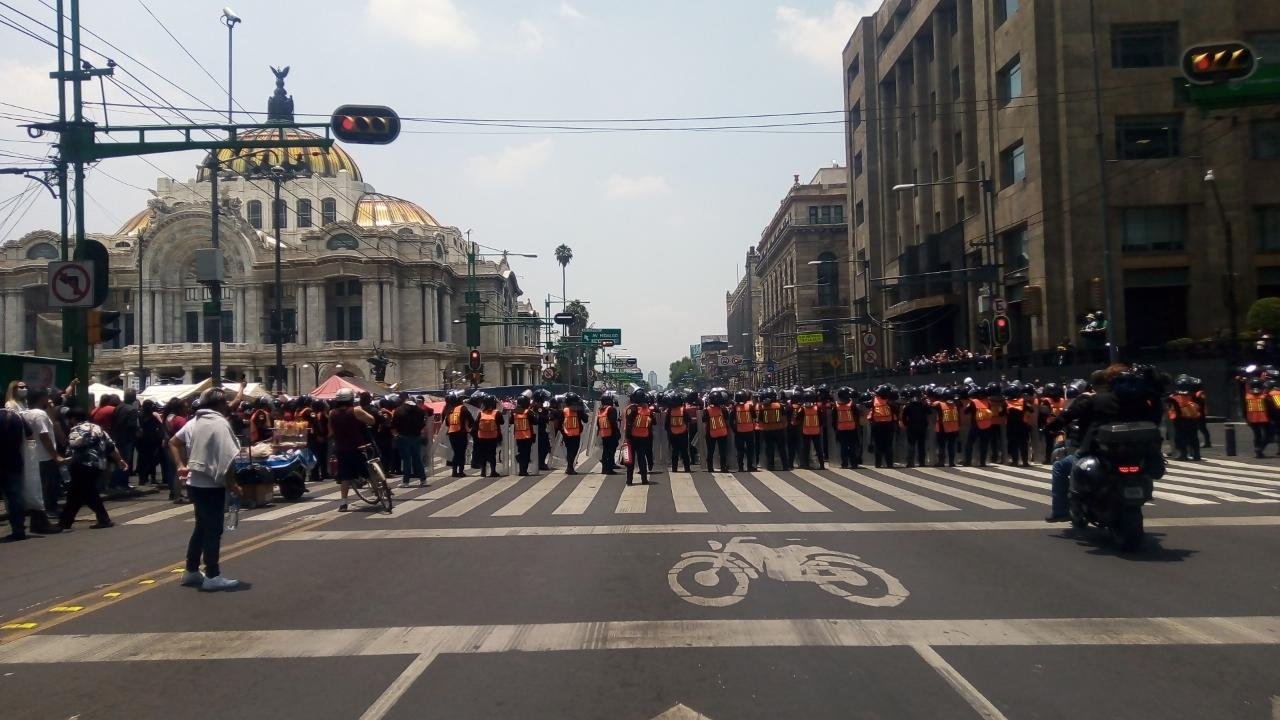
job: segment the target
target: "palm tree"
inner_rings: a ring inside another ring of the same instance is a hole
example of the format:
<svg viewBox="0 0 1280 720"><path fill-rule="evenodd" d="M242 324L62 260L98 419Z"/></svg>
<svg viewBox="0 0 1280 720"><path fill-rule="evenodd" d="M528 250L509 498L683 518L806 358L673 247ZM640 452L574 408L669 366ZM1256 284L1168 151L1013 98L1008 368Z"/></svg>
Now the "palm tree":
<svg viewBox="0 0 1280 720"><path fill-rule="evenodd" d="M571 248L565 244L561 244L554 250L556 261L562 266L562 312L567 305L566 278L566 268L573 258L573 253Z"/></svg>

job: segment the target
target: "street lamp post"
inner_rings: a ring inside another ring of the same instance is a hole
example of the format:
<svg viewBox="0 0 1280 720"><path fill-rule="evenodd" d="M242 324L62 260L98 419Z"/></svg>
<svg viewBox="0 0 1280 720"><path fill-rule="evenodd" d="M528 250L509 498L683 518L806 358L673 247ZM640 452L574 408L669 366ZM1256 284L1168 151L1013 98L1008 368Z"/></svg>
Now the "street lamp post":
<svg viewBox="0 0 1280 720"><path fill-rule="evenodd" d="M228 28L228 65L227 88L227 124L233 124L233 35L234 28L243 20L235 14L230 7L223 7L221 22Z"/></svg>
<svg viewBox="0 0 1280 720"><path fill-rule="evenodd" d="M320 362L318 363L305 363L301 365L301 369L305 369L309 368L313 370L314 378L313 388L320 384L320 374L323 368L327 366L332 366L336 372L340 372L343 368L342 362Z"/></svg>
<svg viewBox="0 0 1280 720"><path fill-rule="evenodd" d="M1228 376L1232 378L1239 363L1239 341L1237 296L1235 270L1234 245L1232 227L1225 210L1216 181L1216 177L1213 169L1209 169L1204 176L1204 182L1211 188L1223 232L1226 267L1225 290L1228 319L1229 342L1227 348ZM1232 401L1228 403L1228 418L1238 421L1239 403L1236 398L1237 394L1233 387Z"/></svg>

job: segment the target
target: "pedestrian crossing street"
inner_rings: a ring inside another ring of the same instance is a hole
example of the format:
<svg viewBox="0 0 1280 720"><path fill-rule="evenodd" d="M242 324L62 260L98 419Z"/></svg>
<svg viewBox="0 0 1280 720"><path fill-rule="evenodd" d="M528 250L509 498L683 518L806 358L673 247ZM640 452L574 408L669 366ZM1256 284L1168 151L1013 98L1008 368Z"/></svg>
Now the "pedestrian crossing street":
<svg viewBox="0 0 1280 720"><path fill-rule="evenodd" d="M458 479L449 477L444 466L435 467L430 487L401 487L398 478L391 481L397 500L394 513L353 513L368 523L389 523L407 516L424 520L545 517L549 521L605 512L621 520L657 513L691 517L728 512L753 518L772 513L821 514L854 510L870 513L1044 510L1048 502L1049 468L1044 465L941 468L843 469L709 473L699 470L692 474L663 472L653 477L655 484L625 486L625 475L603 476L597 463L580 468L582 474L567 477L561 469L540 476L485 478L474 475ZM1155 484L1155 506L1280 505L1280 470L1263 465L1216 459L1195 463L1170 463L1166 477ZM241 523L287 522L336 511L340 495L334 484L313 485L308 497L295 503L277 502L270 507L241 511ZM191 507L144 500L111 507L112 518L125 527L170 521L191 522ZM354 511L367 508L353 493L349 500Z"/></svg>

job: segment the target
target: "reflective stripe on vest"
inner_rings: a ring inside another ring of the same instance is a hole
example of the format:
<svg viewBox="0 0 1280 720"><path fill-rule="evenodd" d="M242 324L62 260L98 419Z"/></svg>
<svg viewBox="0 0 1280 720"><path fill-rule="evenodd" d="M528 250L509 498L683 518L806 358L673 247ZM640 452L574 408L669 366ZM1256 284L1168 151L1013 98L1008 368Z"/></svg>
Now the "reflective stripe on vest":
<svg viewBox="0 0 1280 720"><path fill-rule="evenodd" d="M681 435L687 432L686 418L684 414L685 410L684 405L670 410L668 416L668 432L672 435Z"/></svg>
<svg viewBox="0 0 1280 720"><path fill-rule="evenodd" d="M752 415L752 409L750 403L743 403L736 406L735 415L735 427L737 431L742 432L750 431L754 430L754 421Z"/></svg>
<svg viewBox="0 0 1280 720"><path fill-rule="evenodd" d="M513 416L514 436L516 440L533 439L533 428L531 423L529 410L515 411Z"/></svg>
<svg viewBox="0 0 1280 720"><path fill-rule="evenodd" d="M581 422L576 412L569 408L562 409L562 432L567 437L579 437L581 434Z"/></svg>
<svg viewBox="0 0 1280 720"><path fill-rule="evenodd" d="M463 431L462 413L466 412L465 408L461 404L452 410L448 417L448 433L458 433Z"/></svg>
<svg viewBox="0 0 1280 720"><path fill-rule="evenodd" d="M837 431L844 431L857 429L858 425L856 408L852 402L838 402L836 406L837 415L836 424Z"/></svg>
<svg viewBox="0 0 1280 720"><path fill-rule="evenodd" d="M811 405L806 405L803 409L802 434L810 436L815 436L820 434L820 420L818 407Z"/></svg>
<svg viewBox="0 0 1280 720"><path fill-rule="evenodd" d="M727 437L728 433L728 428L725 419L723 409L714 406L707 408L708 422L708 435L712 438L720 438Z"/></svg>
<svg viewBox="0 0 1280 720"><path fill-rule="evenodd" d="M762 413L762 429L767 431L772 430L781 430L785 426L783 417L782 406L779 402L772 402L763 408Z"/></svg>
<svg viewBox="0 0 1280 720"><path fill-rule="evenodd" d="M938 415L938 421L939 431L945 433L952 433L959 432L960 428L959 414L954 403L944 401L940 401L934 404L935 409Z"/></svg>
<svg viewBox="0 0 1280 720"><path fill-rule="evenodd" d="M1259 393L1245 393L1246 422L1249 424L1266 424L1269 420L1266 408L1267 395Z"/></svg>
<svg viewBox="0 0 1280 720"><path fill-rule="evenodd" d="M498 423L497 419L498 415L497 411L488 410L490 411L482 411L479 416L476 437L479 439L498 439Z"/></svg>
<svg viewBox="0 0 1280 720"><path fill-rule="evenodd" d="M650 407L642 406L637 408L632 420L631 435L637 438L646 438L650 436L650 428L652 424L652 411Z"/></svg>
<svg viewBox="0 0 1280 720"><path fill-rule="evenodd" d="M889 423L893 422L893 417L892 408L886 400L877 396L873 401L873 406L867 418L872 422L877 423Z"/></svg>

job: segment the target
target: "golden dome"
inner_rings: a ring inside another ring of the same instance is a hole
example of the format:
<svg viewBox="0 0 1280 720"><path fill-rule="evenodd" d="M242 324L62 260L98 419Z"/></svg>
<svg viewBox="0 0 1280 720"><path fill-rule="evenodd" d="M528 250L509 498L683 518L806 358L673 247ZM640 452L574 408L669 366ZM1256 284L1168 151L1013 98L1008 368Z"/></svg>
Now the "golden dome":
<svg viewBox="0 0 1280 720"><path fill-rule="evenodd" d="M249 166L249 160L253 160L255 165L259 165L265 152L267 162L273 165L282 164L287 159L295 161L302 158L306 160L312 172L317 176L334 178L340 170L346 170L350 178L357 181L363 181L361 172L350 155L335 142L327 151L315 148L254 149L235 151L224 149L216 151L220 167L234 173L243 173ZM260 129L242 132L237 137L242 140L271 139L280 137L278 129ZM299 129L285 128L284 139L318 138L321 136ZM208 181L207 155L197 175L197 181Z"/></svg>
<svg viewBox="0 0 1280 720"><path fill-rule="evenodd" d="M152 218L152 212L149 208L136 214L127 221L121 227L115 234L118 236L134 236L138 235L150 225Z"/></svg>
<svg viewBox="0 0 1280 720"><path fill-rule="evenodd" d="M377 227L416 223L434 227L439 225L435 218L418 205L410 201L388 195L375 193L368 193L363 195L357 203L354 218L356 224L365 227Z"/></svg>

